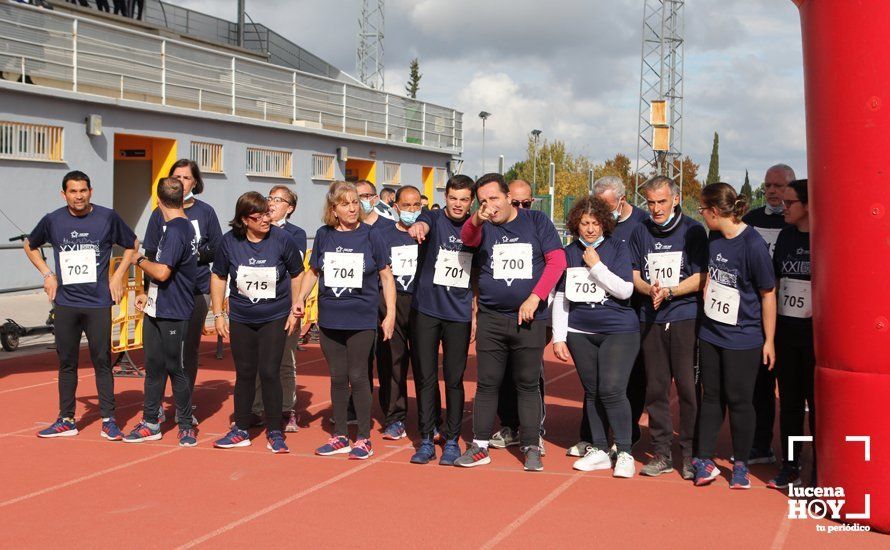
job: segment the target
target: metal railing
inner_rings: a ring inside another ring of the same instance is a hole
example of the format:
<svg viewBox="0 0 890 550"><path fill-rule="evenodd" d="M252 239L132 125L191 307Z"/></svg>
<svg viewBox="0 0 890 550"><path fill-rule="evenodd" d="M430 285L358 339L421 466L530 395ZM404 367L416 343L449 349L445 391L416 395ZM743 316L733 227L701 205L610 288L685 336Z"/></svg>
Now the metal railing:
<svg viewBox="0 0 890 550"><path fill-rule="evenodd" d="M462 151L462 113L455 110L291 69L144 33L98 21L14 3L0 6L0 71L21 76L21 81L36 85L128 100L230 115L430 147L456 153Z"/></svg>

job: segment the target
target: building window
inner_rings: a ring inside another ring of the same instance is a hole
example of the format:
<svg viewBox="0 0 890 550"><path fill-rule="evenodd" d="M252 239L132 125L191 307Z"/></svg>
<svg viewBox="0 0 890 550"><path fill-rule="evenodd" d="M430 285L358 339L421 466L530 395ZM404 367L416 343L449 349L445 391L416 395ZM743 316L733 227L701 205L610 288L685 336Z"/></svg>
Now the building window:
<svg viewBox="0 0 890 550"><path fill-rule="evenodd" d="M396 163L384 162L384 184L401 185L400 174L400 164Z"/></svg>
<svg viewBox="0 0 890 550"><path fill-rule="evenodd" d="M0 158L5 159L40 161L63 161L63 127L0 121Z"/></svg>
<svg viewBox="0 0 890 550"><path fill-rule="evenodd" d="M319 154L312 154L312 179L329 180L334 180L334 166L335 158L333 155Z"/></svg>
<svg viewBox="0 0 890 550"><path fill-rule="evenodd" d="M248 176L258 176L288 178L292 178L292 152L286 151L247 147L247 156L246 171Z"/></svg>
<svg viewBox="0 0 890 550"><path fill-rule="evenodd" d="M447 172L445 168L435 168L435 187L438 189L445 189L447 182Z"/></svg>
<svg viewBox="0 0 890 550"><path fill-rule="evenodd" d="M191 144L190 159L197 163L202 172L211 173L223 173L223 145L215 143L197 142L193 141Z"/></svg>

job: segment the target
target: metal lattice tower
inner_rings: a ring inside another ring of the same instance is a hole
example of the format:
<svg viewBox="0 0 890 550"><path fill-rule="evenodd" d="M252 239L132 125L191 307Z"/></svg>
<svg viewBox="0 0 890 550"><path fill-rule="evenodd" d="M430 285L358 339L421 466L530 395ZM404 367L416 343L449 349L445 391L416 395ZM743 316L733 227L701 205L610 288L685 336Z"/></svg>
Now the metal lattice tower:
<svg viewBox="0 0 890 550"><path fill-rule="evenodd" d="M362 0L361 15L359 19L359 44L357 49L356 70L359 80L370 87L379 90L384 90L384 31L385 25L384 0Z"/></svg>
<svg viewBox="0 0 890 550"><path fill-rule="evenodd" d="M635 203L640 204L643 200L638 189L651 174L665 175L675 179L683 190L682 171L675 164L680 164L683 145L683 128L684 37L684 10L685 0L645 0L643 18L640 90L638 120L638 138L635 183ZM669 146L663 151L654 150L653 126L650 120L651 104L652 100L667 100L666 124L669 129Z"/></svg>

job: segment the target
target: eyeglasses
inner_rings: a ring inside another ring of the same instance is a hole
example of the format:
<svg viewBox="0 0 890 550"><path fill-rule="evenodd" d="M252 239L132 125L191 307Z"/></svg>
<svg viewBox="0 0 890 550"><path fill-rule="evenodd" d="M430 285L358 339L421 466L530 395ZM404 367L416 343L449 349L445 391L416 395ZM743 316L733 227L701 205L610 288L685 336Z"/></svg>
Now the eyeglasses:
<svg viewBox="0 0 890 550"><path fill-rule="evenodd" d="M279 197L275 196L268 196L266 198L268 202L280 203L284 203L291 204L290 201L284 198Z"/></svg>
<svg viewBox="0 0 890 550"><path fill-rule="evenodd" d="M256 223L260 223L263 219L271 219L271 214L268 212L264 212L266 213L262 213L254 214L246 217Z"/></svg>
<svg viewBox="0 0 890 550"><path fill-rule="evenodd" d="M702 206L703 207L699 207L698 210L699 214L703 214L703 212L710 209L712 207L708 207Z"/></svg>
<svg viewBox="0 0 890 550"><path fill-rule="evenodd" d="M534 199L524 201L514 200L511 201L512 206L519 208L520 207L524 209L528 209L529 208L533 205L534 201Z"/></svg>
<svg viewBox="0 0 890 550"><path fill-rule="evenodd" d="M790 208L794 203L798 203L803 201L797 200L782 200L783 204L785 208Z"/></svg>

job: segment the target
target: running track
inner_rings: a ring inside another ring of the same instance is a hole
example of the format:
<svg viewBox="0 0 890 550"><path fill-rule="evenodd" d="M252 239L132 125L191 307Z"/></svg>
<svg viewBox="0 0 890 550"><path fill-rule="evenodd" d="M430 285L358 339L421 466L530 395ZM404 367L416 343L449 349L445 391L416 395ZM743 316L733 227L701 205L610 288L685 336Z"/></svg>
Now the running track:
<svg viewBox="0 0 890 550"><path fill-rule="evenodd" d="M289 455L272 455L258 429L252 447L227 450L212 449L212 441L227 430L235 376L229 352L223 360L213 358L214 342L208 339L202 345L201 367L194 399L200 423L198 448L178 448L172 418L172 398L167 398L168 421L162 441L131 445L101 440L97 397L91 368L81 368L77 415L80 436L40 441L33 433L53 419L57 406L55 355L51 352L25 356L0 352L0 440L4 446L0 502L4 547L141 547L186 548L205 546L404 548L421 546L429 548L557 547L606 545L633 548L657 546L668 548L888 548L890 537L869 533L817 533L817 525L835 525L827 521L788 520L786 496L763 485L773 473L772 466L753 466L751 491L730 491L725 476L706 488L696 488L673 473L654 478L613 479L610 472L574 473L563 449L576 442L582 390L572 367L547 354L547 452L544 473L524 473L518 450L493 450L491 465L470 470L408 463L413 447L409 438L394 443L380 438L379 409L375 409L374 458L363 462L313 455L313 449L326 440L330 408L327 369L317 344L298 354L298 407L301 411L301 432L288 435ZM141 418L142 379L117 378L117 421L127 430ZM475 379L475 358L471 355L467 377L467 413L463 437L471 436L471 413ZM639 462L650 456L646 428L634 454ZM410 382L409 437L416 438L416 411ZM718 451L725 457L730 452L726 427ZM80 364L90 365L84 349ZM142 352L134 353L135 362L142 363ZM725 475L727 460L719 461Z"/></svg>

